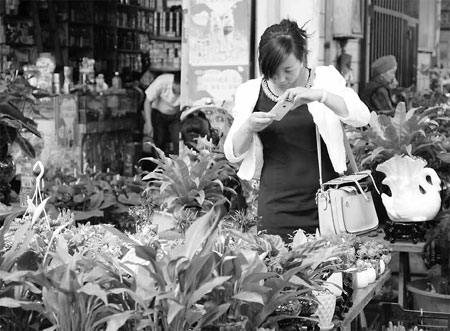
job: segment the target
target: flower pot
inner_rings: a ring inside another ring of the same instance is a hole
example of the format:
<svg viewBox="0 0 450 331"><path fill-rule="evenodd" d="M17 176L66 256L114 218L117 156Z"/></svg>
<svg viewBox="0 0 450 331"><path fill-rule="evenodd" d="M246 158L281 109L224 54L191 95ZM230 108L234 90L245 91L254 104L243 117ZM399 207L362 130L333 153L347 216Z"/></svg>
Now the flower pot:
<svg viewBox="0 0 450 331"><path fill-rule="evenodd" d="M394 155L393 157L377 166L376 170L383 173L387 176L381 183L390 187L390 195L382 193L381 198L390 219L394 222L422 222L433 219L439 211L441 206L441 198L440 194L441 188L441 181L435 170L426 166L427 162L423 159L409 156Z"/></svg>
<svg viewBox="0 0 450 331"><path fill-rule="evenodd" d="M376 270L372 267L368 267L365 272L366 272L367 278L368 278L368 282L369 284L374 283L377 277Z"/></svg>
<svg viewBox="0 0 450 331"><path fill-rule="evenodd" d="M174 228L175 226L175 220L172 214L166 212L158 211L154 211L152 218L152 224L153 224L157 226L157 232L160 233Z"/></svg>
<svg viewBox="0 0 450 331"><path fill-rule="evenodd" d="M444 312L448 313L450 305L450 295L429 292L429 289L431 283L435 289L439 288L440 277L434 277L432 278L426 278L415 280L407 284L407 290L411 293L413 300L413 308L417 310L422 310L432 312ZM429 319L424 319L426 324L434 325L439 326L447 326L448 322L447 320L432 319L428 318Z"/></svg>
<svg viewBox="0 0 450 331"><path fill-rule="evenodd" d="M360 271L358 271L353 274L353 288L363 288L367 287L369 283L366 271L364 270Z"/></svg>
<svg viewBox="0 0 450 331"><path fill-rule="evenodd" d="M341 272L335 272L325 281L328 282L324 284L325 289L326 288L332 293L336 296L340 296L342 294L343 282L343 273Z"/></svg>
<svg viewBox="0 0 450 331"><path fill-rule="evenodd" d="M320 330L331 330L334 326L332 320L334 313L336 305L336 296L327 290L323 291L312 291L319 303L316 311L314 315L316 315L319 319L319 326Z"/></svg>

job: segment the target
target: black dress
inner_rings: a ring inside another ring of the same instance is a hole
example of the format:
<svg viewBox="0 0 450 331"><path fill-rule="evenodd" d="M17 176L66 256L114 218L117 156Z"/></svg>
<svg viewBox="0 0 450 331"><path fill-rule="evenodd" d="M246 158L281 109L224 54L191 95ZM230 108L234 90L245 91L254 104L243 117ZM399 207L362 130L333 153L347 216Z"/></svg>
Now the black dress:
<svg viewBox="0 0 450 331"><path fill-rule="evenodd" d="M262 218L262 228L269 234L280 235L285 241L289 243L289 234L293 234L294 230L301 228L309 233L314 233L318 225L318 215L315 196L319 186L319 178L315 126L307 105L302 105L287 113L281 121L275 121L263 131L259 132L259 136L262 142L264 163L261 175L258 203L258 213ZM333 168L325 144L321 138L323 180L327 181L338 176ZM264 92L261 87L258 100L253 111L267 112L276 104Z"/></svg>

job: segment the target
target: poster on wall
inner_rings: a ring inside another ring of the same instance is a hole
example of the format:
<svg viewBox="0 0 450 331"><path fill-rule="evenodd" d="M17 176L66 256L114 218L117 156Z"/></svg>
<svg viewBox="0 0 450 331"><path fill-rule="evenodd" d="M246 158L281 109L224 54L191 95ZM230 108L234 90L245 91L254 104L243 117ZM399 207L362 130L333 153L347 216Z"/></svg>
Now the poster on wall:
<svg viewBox="0 0 450 331"><path fill-rule="evenodd" d="M185 64L185 74L188 79L186 98L182 98L186 105L201 104L203 100L212 100L214 104L218 104L228 108L231 106L236 88L249 78L251 35L251 0L188 0L187 18L184 41L190 41L183 44L184 49L187 53Z"/></svg>

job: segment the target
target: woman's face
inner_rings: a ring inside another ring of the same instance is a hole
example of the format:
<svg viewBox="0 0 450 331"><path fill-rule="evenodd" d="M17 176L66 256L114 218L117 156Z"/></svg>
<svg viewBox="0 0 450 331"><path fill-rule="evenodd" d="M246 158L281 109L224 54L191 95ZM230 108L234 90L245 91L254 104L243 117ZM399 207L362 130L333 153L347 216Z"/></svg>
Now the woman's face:
<svg viewBox="0 0 450 331"><path fill-rule="evenodd" d="M294 86L299 77L300 73L304 67L302 62L299 59L298 60L292 52L279 66L276 71L273 77L269 78L278 88L282 89L286 89Z"/></svg>
<svg viewBox="0 0 450 331"><path fill-rule="evenodd" d="M395 85L396 83L396 81L398 86L398 81L397 83L396 76L397 66L395 66L395 67L381 74L381 75L386 82L390 84L388 85Z"/></svg>

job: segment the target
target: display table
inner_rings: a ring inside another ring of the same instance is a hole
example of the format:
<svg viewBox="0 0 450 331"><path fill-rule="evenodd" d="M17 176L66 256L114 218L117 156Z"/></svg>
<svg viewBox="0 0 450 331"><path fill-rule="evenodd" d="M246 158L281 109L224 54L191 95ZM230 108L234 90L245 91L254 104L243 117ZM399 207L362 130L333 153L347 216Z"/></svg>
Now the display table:
<svg viewBox="0 0 450 331"><path fill-rule="evenodd" d="M405 241L396 241L391 244L393 252L399 252L399 263L398 286L398 302L402 308L409 308L407 302L407 291L406 286L410 280L410 268L409 253L422 253L425 243L421 242L415 244L411 242Z"/></svg>
<svg viewBox="0 0 450 331"><path fill-rule="evenodd" d="M423 242L414 243L411 241L401 240L397 240L390 244L393 252L399 252L399 259L398 290L398 302L403 308L407 308L407 291L406 286L410 280L410 272L409 253L422 253L425 243ZM369 239L376 239L385 240L385 236L384 232L380 232L377 236L373 237L366 237Z"/></svg>
<svg viewBox="0 0 450 331"><path fill-rule="evenodd" d="M386 271L373 283L364 288L359 289L355 289L353 295L353 305L349 311L345 315L344 320L340 321L335 321L336 329L343 331L350 331L352 321L359 315L374 296L381 288L391 276L391 270L386 268Z"/></svg>

